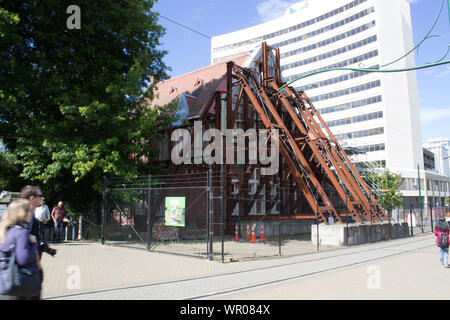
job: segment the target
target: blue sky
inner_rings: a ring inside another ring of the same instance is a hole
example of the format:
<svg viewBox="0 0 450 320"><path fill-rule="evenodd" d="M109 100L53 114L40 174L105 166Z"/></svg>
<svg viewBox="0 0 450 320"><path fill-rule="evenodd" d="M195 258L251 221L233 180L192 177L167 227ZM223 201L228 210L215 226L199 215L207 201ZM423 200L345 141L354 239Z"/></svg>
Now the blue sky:
<svg viewBox="0 0 450 320"><path fill-rule="evenodd" d="M153 9L162 15L211 37L249 27L281 16L286 8L297 1L293 0L191 0L187 1L171 0L160 0ZM419 101L422 125L422 137L424 141L434 137L450 138L450 64L442 66L417 71L417 77ZM164 62L173 70L168 74L175 76L186 73L210 64L210 40L206 37L200 35L161 18L159 23L166 28L166 34L161 40L161 48L168 51ZM439 21L434 30L433 35L439 35L424 42L420 49L419 54L415 53L416 65L421 65L438 60L447 52L450 42L450 21L446 6ZM428 33L438 14L442 0L408 0L411 4L411 15L415 45ZM446 59L450 60L450 53Z"/></svg>

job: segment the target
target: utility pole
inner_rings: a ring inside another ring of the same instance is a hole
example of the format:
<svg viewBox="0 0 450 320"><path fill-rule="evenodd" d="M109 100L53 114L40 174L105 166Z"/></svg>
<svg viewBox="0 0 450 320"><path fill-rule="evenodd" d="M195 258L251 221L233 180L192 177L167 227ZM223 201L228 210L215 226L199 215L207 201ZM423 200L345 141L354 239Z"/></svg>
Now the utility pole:
<svg viewBox="0 0 450 320"><path fill-rule="evenodd" d="M422 218L422 214L421 197L421 191L420 174L420 166L418 163L418 180L419 196L419 209L420 215ZM423 217L422 219L422 234L423 232Z"/></svg>

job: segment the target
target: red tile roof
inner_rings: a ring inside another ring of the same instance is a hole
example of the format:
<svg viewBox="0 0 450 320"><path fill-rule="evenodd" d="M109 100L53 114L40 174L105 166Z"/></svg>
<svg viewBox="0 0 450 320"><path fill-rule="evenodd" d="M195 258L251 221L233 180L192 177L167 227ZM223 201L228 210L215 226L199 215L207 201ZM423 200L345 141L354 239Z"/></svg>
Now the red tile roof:
<svg viewBox="0 0 450 320"><path fill-rule="evenodd" d="M250 56L249 53L241 56L187 73L161 82L157 85L157 89L154 100L150 104L150 108L157 105L162 106L180 97L182 93L188 94L187 98L189 109L189 113L188 117L196 116L200 115L213 95L215 91L226 91L226 66L227 62L232 61L239 65L244 65ZM214 103L209 111L214 114Z"/></svg>

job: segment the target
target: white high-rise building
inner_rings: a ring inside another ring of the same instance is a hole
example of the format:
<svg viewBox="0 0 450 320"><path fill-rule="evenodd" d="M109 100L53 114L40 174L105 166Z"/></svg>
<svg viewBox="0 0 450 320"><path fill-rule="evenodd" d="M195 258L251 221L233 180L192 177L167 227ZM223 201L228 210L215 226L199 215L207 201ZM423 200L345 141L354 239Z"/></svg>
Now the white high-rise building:
<svg viewBox="0 0 450 320"><path fill-rule="evenodd" d="M440 207L445 205L445 198L450 196L449 182L450 178L449 165L449 155L448 151L450 146L450 140L447 138L432 138L423 144L422 146L434 154L434 163L435 167L434 170L428 171L426 173L427 186L426 193L427 197L426 202L436 207Z"/></svg>
<svg viewBox="0 0 450 320"><path fill-rule="evenodd" d="M414 54L405 55L414 47L409 3L405 0L309 0L297 3L288 9L283 17L251 27L211 38L211 62L216 63L241 54L251 52L265 40L270 47L280 49L283 81L291 81L303 75L323 69L342 67L396 69L415 66ZM416 76L415 72L385 73L370 73L355 71L330 71L307 77L291 85L306 92L332 131L342 144L360 147L367 151L364 161L382 163L391 171L401 174L405 208L417 205L419 196L418 181L419 173L421 178L421 189L425 191L424 184L425 179Z"/></svg>
<svg viewBox="0 0 450 320"><path fill-rule="evenodd" d="M449 156L448 152L450 145L450 140L443 138L433 138L426 141L423 145L423 147L434 153L435 157L435 168L438 173L448 176L450 176L449 163Z"/></svg>

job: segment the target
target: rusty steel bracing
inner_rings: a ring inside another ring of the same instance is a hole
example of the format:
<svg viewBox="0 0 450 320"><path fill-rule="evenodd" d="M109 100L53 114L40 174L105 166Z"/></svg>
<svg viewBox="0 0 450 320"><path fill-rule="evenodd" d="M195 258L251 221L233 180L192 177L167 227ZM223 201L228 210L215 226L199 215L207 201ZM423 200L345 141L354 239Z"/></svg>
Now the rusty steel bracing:
<svg viewBox="0 0 450 320"><path fill-rule="evenodd" d="M278 48L273 56L269 54L273 49L262 43L262 65L259 72L253 69L241 67L230 61L227 66L227 91L226 106L228 111L227 128L233 128L240 106L244 111L244 129L254 126L254 116L257 115L265 127L277 139L284 166L282 178L286 181L291 178L291 183L285 188L298 189L319 221L327 224L329 216L337 223L343 223L343 217L352 217L356 222L386 220L387 217L368 187L304 91L298 93L292 86L278 90L282 87ZM243 187L248 187L248 179L253 173L255 165L243 175ZM340 201L341 207L345 207L345 211L336 209L335 201ZM269 57L275 57L275 63L269 68ZM230 210L236 206L237 200L230 200ZM269 187L269 180L265 179L261 184ZM331 191L336 196L332 202L329 195ZM246 205L247 209L253 205L254 199Z"/></svg>

